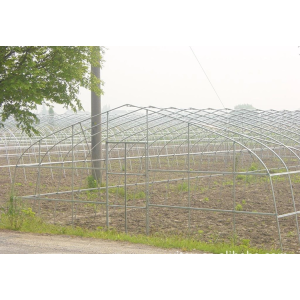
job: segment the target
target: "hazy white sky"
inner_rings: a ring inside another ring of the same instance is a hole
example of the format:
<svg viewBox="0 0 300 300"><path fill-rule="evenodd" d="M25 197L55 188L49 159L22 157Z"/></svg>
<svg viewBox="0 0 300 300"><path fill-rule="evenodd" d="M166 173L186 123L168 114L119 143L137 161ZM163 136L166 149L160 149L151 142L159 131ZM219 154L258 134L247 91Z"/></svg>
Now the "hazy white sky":
<svg viewBox="0 0 300 300"><path fill-rule="evenodd" d="M129 103L133 105L166 107L173 106L183 108L193 107L198 108L222 108L222 105L193 54L189 46L156 47L144 46L106 46L105 61L101 76L105 83L103 87L105 95L101 97L103 105L110 105L111 108ZM236 104L248 103L259 109L295 110L300 108L300 49L297 45L291 46L239 46L222 45L218 46L191 46L223 103L226 108L233 108ZM82 90L80 97L86 110L90 111L90 91Z"/></svg>
<svg viewBox="0 0 300 300"><path fill-rule="evenodd" d="M1 20L3 28L12 25L2 33L1 40L4 44L48 45L124 45L122 46L106 46L105 61L101 76L105 83L102 103L108 105L112 108L128 103L143 106L166 106L206 108L223 108L219 100L188 46L191 45L225 107L232 108L237 104L248 103L259 109L285 109L292 110L300 108L300 31L299 0L272 1L260 0L245 1L235 0L213 0L209 1L193 0L178 1L162 0L143 1L137 0L98 1L87 0L83 3L70 6L68 1L53 0L51 5L47 5L47 14L42 10L41 15L28 8L36 2L31 0L25 1L17 1L5 2L6 11L14 11L15 20L12 24L10 14L3 14ZM90 92L82 90L80 96L85 110L90 111ZM18 11L14 10L18 2ZM54 23L52 15L56 16ZM157 45L152 47L146 45Z"/></svg>

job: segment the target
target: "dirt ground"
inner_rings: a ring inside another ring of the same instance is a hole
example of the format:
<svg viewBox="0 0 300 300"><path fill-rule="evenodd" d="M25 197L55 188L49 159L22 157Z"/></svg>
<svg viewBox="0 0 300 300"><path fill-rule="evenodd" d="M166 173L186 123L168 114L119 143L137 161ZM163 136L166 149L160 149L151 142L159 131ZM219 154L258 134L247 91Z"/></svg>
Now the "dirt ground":
<svg viewBox="0 0 300 300"><path fill-rule="evenodd" d="M149 198L148 221L150 234L174 234L209 242L229 242L234 239L237 243L245 243L251 246L269 248L279 248L279 240L278 227L279 226L284 251L299 253L299 246L295 215L279 219L279 225L274 215L242 214L238 211L274 214L276 209L279 215L294 212L293 197L296 205L296 209L300 211L300 178L296 175L291 176L293 191L292 195L288 177L284 175L273 179L273 191L269 179L263 176L245 176L235 177L224 174L212 176L204 176L205 174L191 174L188 181L185 171L174 173L161 173L152 171L149 176ZM126 194L127 199L125 207L124 175L111 174L107 177L109 184L116 187L109 189L108 196L109 207L106 211L106 193L104 189L100 191L86 191L88 172L79 170L73 177L71 171L67 169L63 173L54 169L50 175L49 169L42 170L40 177L40 183L37 190L37 175L36 170L26 170L26 182L24 178L24 170L20 169L17 173L15 188L15 193L20 196L27 195L44 194L48 201L38 200L29 200L24 202L48 222L65 225L72 225L93 229L106 226L108 212L109 226L119 231L126 231L133 234L146 233L146 196L147 190L146 185L142 184L145 178L137 175L128 176ZM222 161L213 161L202 162L201 169L206 170L224 170L230 171L230 163ZM8 199L10 184L8 176L2 173L0 177L0 199ZM237 213L209 211L211 209L218 209L231 211L235 209ZM144 172L136 168L133 161L130 173ZM160 167L166 168L161 160L159 167L153 160L152 169ZM59 193L62 191L71 190L72 182L74 186L74 193ZM73 199L78 203L63 202L72 200ZM181 166L177 159L177 170ZM183 207L196 209L194 210L182 209ZM272 192L276 200L274 204ZM181 168L185 168L185 161ZM207 211L197 209L206 209Z"/></svg>
<svg viewBox="0 0 300 300"><path fill-rule="evenodd" d="M202 252L182 252L176 249L162 249L155 247L139 244L133 244L125 242L102 240L87 238L64 236L43 235L39 234L23 233L5 230L0 230L0 254L193 254L197 254Z"/></svg>

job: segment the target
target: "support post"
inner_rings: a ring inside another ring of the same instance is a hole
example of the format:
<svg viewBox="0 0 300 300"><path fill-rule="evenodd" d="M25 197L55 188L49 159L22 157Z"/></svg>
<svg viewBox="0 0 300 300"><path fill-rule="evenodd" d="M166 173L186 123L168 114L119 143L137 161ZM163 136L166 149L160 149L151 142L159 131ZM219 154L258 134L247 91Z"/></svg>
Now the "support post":
<svg viewBox="0 0 300 300"><path fill-rule="evenodd" d="M145 161L145 168L146 194L146 235L149 235L150 232L149 227L149 125L148 110L146 110L146 134Z"/></svg>
<svg viewBox="0 0 300 300"><path fill-rule="evenodd" d="M101 96L96 95L92 90L91 93L91 156L92 162L93 172L93 176L100 185L102 181L101 172L101 160L102 156L101 133ZM95 67L93 65L91 68L91 73L95 76L100 80L100 65ZM100 82L99 87L100 89Z"/></svg>
<svg viewBox="0 0 300 300"><path fill-rule="evenodd" d="M233 210L236 211L236 166L236 144L237 143L233 142ZM236 215L234 212L233 217L233 237L234 245L236 242Z"/></svg>
<svg viewBox="0 0 300 300"><path fill-rule="evenodd" d="M188 122L187 144L188 142L188 162L187 160L188 166L188 204L189 210L188 223L188 227L189 233L190 235L191 225L191 208L190 210L191 204L190 187L190 122L189 124Z"/></svg>

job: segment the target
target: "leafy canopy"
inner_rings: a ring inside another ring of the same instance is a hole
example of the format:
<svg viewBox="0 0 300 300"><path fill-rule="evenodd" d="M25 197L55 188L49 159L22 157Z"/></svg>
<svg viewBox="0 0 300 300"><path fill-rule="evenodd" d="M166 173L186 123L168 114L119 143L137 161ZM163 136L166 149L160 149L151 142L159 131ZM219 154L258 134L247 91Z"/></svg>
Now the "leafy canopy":
<svg viewBox="0 0 300 300"><path fill-rule="evenodd" d="M15 118L18 127L31 136L31 132L38 133L34 126L38 122L38 118L32 111L37 109L37 105L45 104L50 107L54 104L62 104L65 108L69 108L75 111L84 109L83 108L78 98L79 88L82 87L92 90L99 96L103 92L99 87L99 81L90 71L90 66L97 66L101 65L104 48L96 46L0 46L0 106L2 123L11 116Z"/></svg>

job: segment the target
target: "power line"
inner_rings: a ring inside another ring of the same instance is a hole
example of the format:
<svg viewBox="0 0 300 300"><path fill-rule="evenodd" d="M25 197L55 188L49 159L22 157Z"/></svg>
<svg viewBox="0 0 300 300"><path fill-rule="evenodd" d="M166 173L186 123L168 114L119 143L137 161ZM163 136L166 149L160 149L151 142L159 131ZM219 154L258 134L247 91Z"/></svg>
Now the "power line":
<svg viewBox="0 0 300 300"><path fill-rule="evenodd" d="M198 62L198 63L200 66L202 70L207 78L209 82L216 94L224 109L225 107L218 94L211 82L203 68L201 64L193 50L191 46L190 47L190 48L195 57Z"/></svg>

